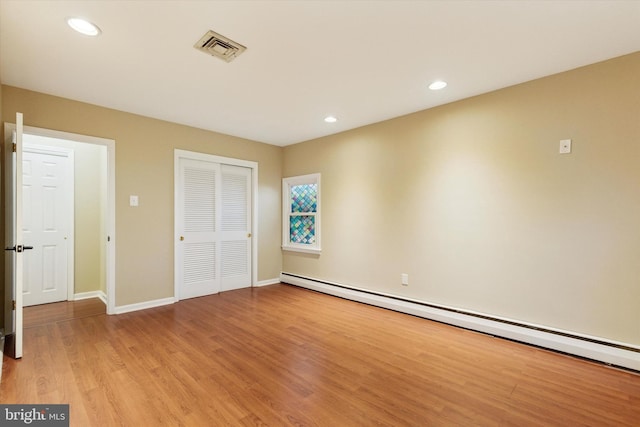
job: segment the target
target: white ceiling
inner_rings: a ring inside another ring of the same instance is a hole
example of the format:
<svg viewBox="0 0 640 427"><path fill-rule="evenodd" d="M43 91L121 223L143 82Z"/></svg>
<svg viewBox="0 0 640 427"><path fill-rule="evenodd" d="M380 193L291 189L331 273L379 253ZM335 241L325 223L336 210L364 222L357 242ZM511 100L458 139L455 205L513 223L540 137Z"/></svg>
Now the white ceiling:
<svg viewBox="0 0 640 427"><path fill-rule="evenodd" d="M347 1L54 1L0 0L0 76L2 83L276 145L287 145L335 133L640 50L640 1ZM248 49L230 64L193 49L195 42L210 29L245 45ZM101 37L91 38L77 34L66 25L67 16L87 17L102 29ZM427 84L436 79L445 79L450 85L440 92L428 91ZM322 119L328 114L338 116L339 122L327 125Z"/></svg>

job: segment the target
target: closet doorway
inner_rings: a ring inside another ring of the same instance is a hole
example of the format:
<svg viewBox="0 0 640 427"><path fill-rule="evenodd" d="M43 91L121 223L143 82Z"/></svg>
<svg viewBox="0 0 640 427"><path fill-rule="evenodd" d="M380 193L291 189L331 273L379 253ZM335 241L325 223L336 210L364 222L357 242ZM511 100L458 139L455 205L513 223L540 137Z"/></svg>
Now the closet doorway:
<svg viewBox="0 0 640 427"><path fill-rule="evenodd" d="M252 286L255 281L257 263L255 229L255 189L257 185L257 163L253 162L181 150L175 150L175 296L177 300L213 294L223 291Z"/></svg>

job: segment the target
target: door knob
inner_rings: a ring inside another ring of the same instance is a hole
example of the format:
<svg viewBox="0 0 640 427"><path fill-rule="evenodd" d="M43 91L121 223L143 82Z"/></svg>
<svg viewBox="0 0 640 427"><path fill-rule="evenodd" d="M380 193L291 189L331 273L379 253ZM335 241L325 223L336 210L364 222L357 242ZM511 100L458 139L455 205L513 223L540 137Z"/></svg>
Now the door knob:
<svg viewBox="0 0 640 427"><path fill-rule="evenodd" d="M180 241L184 241L184 236L180 236Z"/></svg>
<svg viewBox="0 0 640 427"><path fill-rule="evenodd" d="M25 250L32 250L33 248L33 246L22 245L18 245L16 246L10 247L6 247L5 250L10 251L14 251L18 253L22 253Z"/></svg>

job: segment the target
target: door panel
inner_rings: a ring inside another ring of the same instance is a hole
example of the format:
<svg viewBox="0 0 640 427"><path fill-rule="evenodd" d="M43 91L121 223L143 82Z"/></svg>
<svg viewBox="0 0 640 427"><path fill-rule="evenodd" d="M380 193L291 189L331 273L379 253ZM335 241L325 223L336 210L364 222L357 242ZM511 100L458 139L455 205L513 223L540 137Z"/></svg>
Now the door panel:
<svg viewBox="0 0 640 427"><path fill-rule="evenodd" d="M250 242L251 236L251 168L228 165L221 165L222 184L221 235L221 277L221 290L229 290L251 286L251 246Z"/></svg>
<svg viewBox="0 0 640 427"><path fill-rule="evenodd" d="M180 229L176 230L180 236L180 241L176 249L176 254L179 260L177 274L180 285L178 298L183 299L218 293L220 289L219 224L220 218L218 211L220 204L220 168L218 164L190 159L180 159L179 168L178 214L181 219Z"/></svg>
<svg viewBox="0 0 640 427"><path fill-rule="evenodd" d="M16 125L13 129L5 123L5 157L4 161L5 185L5 321L5 347L9 356L16 358L21 358L23 353L23 304L22 300L23 266L22 215L22 153L23 117L22 113L16 113Z"/></svg>
<svg viewBox="0 0 640 427"><path fill-rule="evenodd" d="M30 152L26 147L23 156L23 229L25 245L33 246L33 251L25 260L25 276L23 293L25 306L35 305L67 300L67 241L70 213L65 210L68 206L66 193L67 179L66 172L69 166L69 158L64 155L47 154L39 152Z"/></svg>

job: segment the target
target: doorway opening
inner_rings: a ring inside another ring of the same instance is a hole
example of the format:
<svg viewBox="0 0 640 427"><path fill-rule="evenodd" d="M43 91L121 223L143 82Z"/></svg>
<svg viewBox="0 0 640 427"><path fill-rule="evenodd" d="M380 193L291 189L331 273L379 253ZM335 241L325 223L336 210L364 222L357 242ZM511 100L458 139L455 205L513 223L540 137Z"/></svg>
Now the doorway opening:
<svg viewBox="0 0 640 427"><path fill-rule="evenodd" d="M66 240L65 252L67 259L54 256L53 246L42 241L33 241L35 247L46 246L37 258L25 262L25 277L28 284L30 274L35 267L37 280L31 281L45 291L55 288L53 277L61 278L65 276L54 269L66 269L66 274L65 292L57 292L64 297L44 302L75 301L97 297L105 304L107 315L115 312L115 180L115 141L101 138L25 126L23 139L24 143L23 156L33 152L48 155L59 153L69 153L71 178L63 191L54 196L51 186L44 185L40 200L33 201L40 209L53 207L56 198L71 200L67 220L68 229L63 233ZM52 163L44 156L45 175L52 175ZM26 196L22 205L28 210ZM33 309L38 310L39 305L34 305ZM57 210L59 215L64 210Z"/></svg>
<svg viewBox="0 0 640 427"><path fill-rule="evenodd" d="M30 306L89 298L99 298L106 304L106 250L107 150L106 146L36 135L25 132L23 138L23 232L25 244L34 248L24 260L23 306Z"/></svg>

